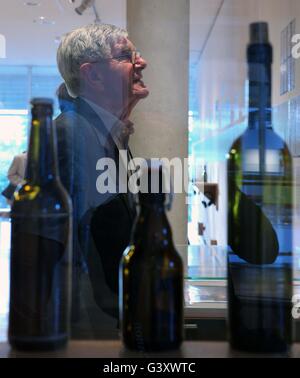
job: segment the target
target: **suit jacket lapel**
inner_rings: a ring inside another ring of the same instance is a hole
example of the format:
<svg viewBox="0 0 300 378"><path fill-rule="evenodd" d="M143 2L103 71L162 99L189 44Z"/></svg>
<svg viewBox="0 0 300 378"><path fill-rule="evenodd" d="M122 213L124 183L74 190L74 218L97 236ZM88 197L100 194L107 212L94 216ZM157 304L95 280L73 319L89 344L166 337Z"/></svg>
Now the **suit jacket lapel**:
<svg viewBox="0 0 300 378"><path fill-rule="evenodd" d="M75 107L74 111L80 115L88 121L92 126L101 131L104 137L108 142L109 147L107 150L109 156L109 150L112 149L112 151L117 151L118 153L115 157L117 160L117 167L119 158L119 150L112 137L105 126L102 120L86 101L82 100L81 98L77 98L74 102L75 103ZM133 219L135 218L135 211L131 208L128 200L127 195L121 194L122 201L127 209L130 217ZM127 166L126 169L127 171Z"/></svg>
<svg viewBox="0 0 300 378"><path fill-rule="evenodd" d="M90 124L96 129L101 131L101 133L105 139L105 141L109 141L110 147L110 148L114 149L118 147L116 145L114 142L112 137L107 129L104 124L102 120L98 115L87 102L80 98L75 99L75 112L77 113L87 120L89 124Z"/></svg>

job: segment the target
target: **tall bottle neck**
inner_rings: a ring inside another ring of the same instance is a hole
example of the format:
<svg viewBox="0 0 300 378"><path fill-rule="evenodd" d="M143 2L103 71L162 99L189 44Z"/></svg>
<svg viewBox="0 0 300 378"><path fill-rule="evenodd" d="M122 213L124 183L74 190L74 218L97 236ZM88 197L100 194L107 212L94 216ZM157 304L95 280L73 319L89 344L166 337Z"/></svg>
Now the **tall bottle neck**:
<svg viewBox="0 0 300 378"><path fill-rule="evenodd" d="M26 181L32 185L44 185L56 181L58 177L58 173L56 155L56 148L54 136L54 132L52 122L52 113L43 111L33 110L32 115L32 121L28 157L28 162L26 176Z"/></svg>
<svg viewBox="0 0 300 378"><path fill-rule="evenodd" d="M141 214L144 215L148 214L149 215L151 214L155 216L164 216L166 215L165 211L165 207L164 203L160 202L149 203L147 202L141 202L140 205Z"/></svg>
<svg viewBox="0 0 300 378"><path fill-rule="evenodd" d="M155 221L158 226L160 220L168 222L167 219L165 205L165 195L161 194L139 194L140 212L140 216L147 222L151 222Z"/></svg>
<svg viewBox="0 0 300 378"><path fill-rule="evenodd" d="M133 242L150 240L152 243L157 242L161 242L165 243L167 241L168 246L173 244L171 228L167 217L164 203L158 202L151 203L151 202L140 202L140 211L139 216L137 220L133 234Z"/></svg>
<svg viewBox="0 0 300 378"><path fill-rule="evenodd" d="M272 48L270 44L253 44L248 47L249 93L249 129L272 129L272 105L271 101L272 95Z"/></svg>

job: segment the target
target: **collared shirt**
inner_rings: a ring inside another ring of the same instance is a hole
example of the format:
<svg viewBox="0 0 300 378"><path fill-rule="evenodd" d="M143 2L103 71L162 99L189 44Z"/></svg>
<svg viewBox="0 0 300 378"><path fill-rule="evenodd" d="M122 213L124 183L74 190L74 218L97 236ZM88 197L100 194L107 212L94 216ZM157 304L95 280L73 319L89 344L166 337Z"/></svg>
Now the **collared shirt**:
<svg viewBox="0 0 300 378"><path fill-rule="evenodd" d="M128 148L128 143L125 142L122 138L122 134L123 132L126 127L124 123L112 114L93 102L85 98L82 99L86 102L87 102L96 113L102 121L107 130L110 134L112 138L119 150L127 150Z"/></svg>
<svg viewBox="0 0 300 378"><path fill-rule="evenodd" d="M90 106L100 118L107 130L110 134L119 151L121 150L125 150L127 154L118 154L126 170L127 178L128 180L130 175L128 169L128 164L131 159L128 148L128 138L124 139L124 131L126 127L125 123L120 120L115 116L98 105L91 101L87 99L82 97L82 99L90 105ZM133 206L134 198L130 198L131 205ZM128 197L135 197L131 195Z"/></svg>

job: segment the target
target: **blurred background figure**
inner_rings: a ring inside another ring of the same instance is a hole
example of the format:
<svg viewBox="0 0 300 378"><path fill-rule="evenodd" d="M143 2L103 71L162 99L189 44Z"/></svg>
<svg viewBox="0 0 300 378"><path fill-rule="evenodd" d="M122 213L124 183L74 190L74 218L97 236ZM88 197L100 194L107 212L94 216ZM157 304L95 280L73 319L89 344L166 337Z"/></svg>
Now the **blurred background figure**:
<svg viewBox="0 0 300 378"><path fill-rule="evenodd" d="M14 193L18 186L22 185L24 184L24 180L27 160L27 152L25 151L20 154L21 155L16 155L13 160L9 168L7 175L9 182L8 186L5 188L1 194L6 198L8 204L11 205L13 198Z"/></svg>

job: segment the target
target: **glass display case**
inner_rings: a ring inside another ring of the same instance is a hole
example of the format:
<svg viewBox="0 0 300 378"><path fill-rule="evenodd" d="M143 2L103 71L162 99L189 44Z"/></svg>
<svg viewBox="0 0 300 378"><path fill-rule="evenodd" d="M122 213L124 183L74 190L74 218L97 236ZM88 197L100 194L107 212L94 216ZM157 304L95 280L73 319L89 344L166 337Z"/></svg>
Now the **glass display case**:
<svg viewBox="0 0 300 378"><path fill-rule="evenodd" d="M11 0L3 5L0 20L0 194L9 184L9 171L15 156L27 151L31 117L28 105L32 97L48 97L54 99L54 117L58 143L58 161L63 183L72 198L74 209L74 241L72 312L72 337L76 339L119 339L118 295L115 289L120 251L129 240L134 221L136 198L122 198L113 209L103 208L112 198L98 190L104 168L98 160L113 156L115 149L124 150L127 162L139 158L166 159L177 182L172 187L173 202L168 215L173 233L174 243L184 264L184 303L186 337L197 340L200 321L216 320L215 326L209 326L213 339L226 337L225 321L227 314L228 201L227 166L233 142L247 129L249 113L253 111L249 105L249 82L246 53L249 42L249 24L263 21L268 24L270 43L273 47L271 108L273 129L290 149L293 165L293 285L295 295L300 295L300 28L300 0L114 0L89 2L63 0L49 1L45 0L29 1ZM9 301L9 275L11 226L9 213L12 200L0 195L0 336L0 343L7 340ZM112 24L129 32L126 50L109 40L101 53L96 51L103 41L95 31L90 32L95 41L87 50L92 52L88 59L83 59L78 41L73 41L72 50L79 53L71 64L68 60L65 35L76 29L81 30L90 24L99 27L104 24ZM108 94L117 101L127 102L124 110L104 100L100 111L91 94L95 88ZM67 82L65 104L71 107L62 111L58 89L63 82ZM89 91L75 93L79 78L90 84ZM282 163L271 153L267 158L280 170ZM89 256L94 247L107 253ZM101 138L107 139L114 147L109 150ZM258 156L249 156L250 165L257 162ZM121 128L115 135L109 133L116 125ZM98 284L106 286L104 292L97 291ZM137 95L124 100L129 92ZM132 176L126 174L126 187ZM118 91L107 90L114 84ZM127 209L119 213L120 205ZM115 249L119 256L113 257Z"/></svg>

